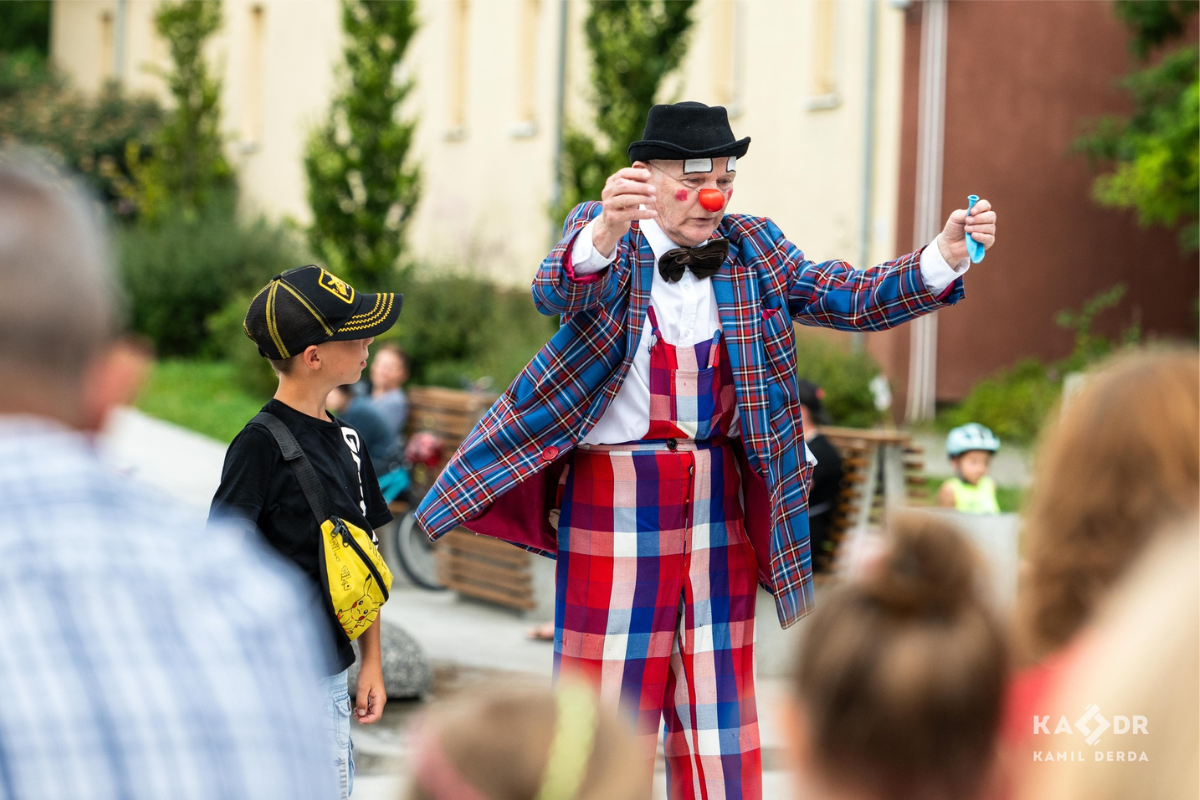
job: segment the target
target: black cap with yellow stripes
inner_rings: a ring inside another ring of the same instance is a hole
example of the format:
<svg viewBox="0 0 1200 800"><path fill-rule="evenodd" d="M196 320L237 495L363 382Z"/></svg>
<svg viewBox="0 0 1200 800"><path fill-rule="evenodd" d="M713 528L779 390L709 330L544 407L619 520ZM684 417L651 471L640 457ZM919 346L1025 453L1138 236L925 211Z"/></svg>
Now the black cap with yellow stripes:
<svg viewBox="0 0 1200 800"><path fill-rule="evenodd" d="M374 337L388 330L398 320L404 295L391 293L361 294L345 282L318 266L308 265L277 275L253 298L244 321L245 332L258 346L260 354L273 360L284 360L300 353L309 346L332 340L353 340Z"/></svg>

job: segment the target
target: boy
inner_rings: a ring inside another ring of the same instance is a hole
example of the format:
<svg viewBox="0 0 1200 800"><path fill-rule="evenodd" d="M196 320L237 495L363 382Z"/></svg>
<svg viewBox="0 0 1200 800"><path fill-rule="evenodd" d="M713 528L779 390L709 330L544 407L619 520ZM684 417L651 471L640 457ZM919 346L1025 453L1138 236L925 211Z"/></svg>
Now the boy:
<svg viewBox="0 0 1200 800"><path fill-rule="evenodd" d="M326 414L326 398L335 387L356 382L366 366L370 342L394 324L400 312L402 295L387 293L364 295L319 267L310 265L278 275L252 300L243 328L279 376L279 389L262 410L278 418L293 434L324 486L335 514L366 531L378 528L393 519L379 490L374 470L358 431ZM299 482L271 433L259 424L248 424L229 446L210 516L233 516L254 524L270 545L304 572L327 629L328 677L322 680L331 741L343 799L351 792L354 772L349 730L350 705L346 672L355 659L351 644L335 616L321 562L322 535ZM380 658L379 618L359 638L363 662L357 681L356 716L360 725L378 721L386 700Z"/></svg>
<svg viewBox="0 0 1200 800"><path fill-rule="evenodd" d="M994 481L987 475L992 455L999 449L1000 441L988 428L977 423L969 423L950 430L946 443L947 454L956 472L956 476L944 482L939 491L937 501L939 506L954 508L961 512L977 514L999 514Z"/></svg>

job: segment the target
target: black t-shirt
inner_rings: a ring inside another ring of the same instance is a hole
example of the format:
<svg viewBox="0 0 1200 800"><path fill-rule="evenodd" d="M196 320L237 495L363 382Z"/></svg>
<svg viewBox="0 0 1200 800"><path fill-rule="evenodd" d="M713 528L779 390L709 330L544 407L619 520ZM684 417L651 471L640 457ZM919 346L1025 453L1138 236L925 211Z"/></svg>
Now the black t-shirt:
<svg viewBox="0 0 1200 800"><path fill-rule="evenodd" d="M260 425L249 425L240 432L227 449L220 485L213 499L209 517L236 517L253 523L275 550L298 566L310 580L321 607L326 610L333 647L331 674L336 674L354 664L354 653L329 603L325 577L321 572L319 527L291 467L283 459L278 445L271 433ZM354 429L344 423L319 420L273 399L261 409L279 418L295 437L327 490L333 514L367 530L378 528L393 518L383 497L365 445Z"/></svg>
<svg viewBox="0 0 1200 800"><path fill-rule="evenodd" d="M828 438L819 433L805 443L818 460L813 472L812 484L809 495L809 515L810 543L815 571L825 572L832 562L832 544L830 540L830 530L843 477L843 466L840 453Z"/></svg>

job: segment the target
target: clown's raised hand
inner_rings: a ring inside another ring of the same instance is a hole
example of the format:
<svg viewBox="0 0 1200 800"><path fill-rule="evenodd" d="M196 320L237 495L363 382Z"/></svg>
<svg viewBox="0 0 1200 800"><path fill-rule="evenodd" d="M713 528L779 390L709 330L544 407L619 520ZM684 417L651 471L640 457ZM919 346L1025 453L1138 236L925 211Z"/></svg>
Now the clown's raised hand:
<svg viewBox="0 0 1200 800"><path fill-rule="evenodd" d="M601 196L602 210L593 233L593 244L597 251L606 257L614 251L618 240L629 230L633 220L656 219L657 213L654 206L655 188L649 183L650 173L646 168L630 167L619 170L608 178Z"/></svg>
<svg viewBox="0 0 1200 800"><path fill-rule="evenodd" d="M951 213L942 232L937 239L939 249L946 262L952 266L968 256L967 245L964 237L969 234L986 249L991 248L995 242L997 217L988 200L981 199L976 202L968 215L968 209L957 209Z"/></svg>

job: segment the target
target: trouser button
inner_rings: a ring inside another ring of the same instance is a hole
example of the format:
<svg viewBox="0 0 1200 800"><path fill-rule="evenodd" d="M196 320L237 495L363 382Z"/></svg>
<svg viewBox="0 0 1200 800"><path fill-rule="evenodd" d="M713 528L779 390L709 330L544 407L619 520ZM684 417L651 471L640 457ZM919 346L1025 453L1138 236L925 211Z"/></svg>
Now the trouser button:
<svg viewBox="0 0 1200 800"><path fill-rule="evenodd" d="M667 449L674 452L677 448L678 444L676 438L669 438L666 442Z"/></svg>

